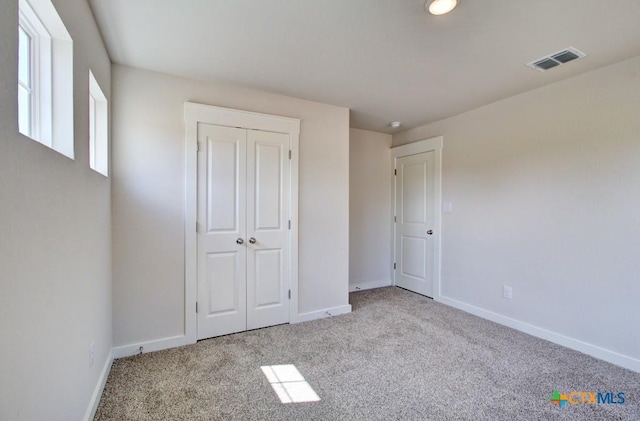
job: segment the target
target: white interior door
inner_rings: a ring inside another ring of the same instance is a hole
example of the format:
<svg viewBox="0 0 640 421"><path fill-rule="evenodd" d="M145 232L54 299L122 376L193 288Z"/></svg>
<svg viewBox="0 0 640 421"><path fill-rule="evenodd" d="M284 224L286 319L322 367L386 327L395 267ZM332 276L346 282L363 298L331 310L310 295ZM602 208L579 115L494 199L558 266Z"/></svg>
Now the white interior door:
<svg viewBox="0 0 640 421"><path fill-rule="evenodd" d="M198 191L197 234L197 295L198 299L197 330L198 339L206 338L246 330L246 272L247 248L245 244L246 234L246 155L247 131L240 129L201 124L198 127Z"/></svg>
<svg viewBox="0 0 640 421"><path fill-rule="evenodd" d="M289 284L289 240L288 219L289 199L288 188L290 181L288 152L289 148L289 136L285 134L250 130L247 139L247 234L249 238L247 261L247 330L289 322L289 300L288 296Z"/></svg>
<svg viewBox="0 0 640 421"><path fill-rule="evenodd" d="M289 322L290 239L288 227L289 204L289 135L285 134L201 124L198 127L198 167L197 298L198 302L197 335L200 339Z"/></svg>
<svg viewBox="0 0 640 421"><path fill-rule="evenodd" d="M397 158L396 163L395 190L395 213L396 217L395 232L395 260L396 264L395 279L396 285L433 298L434 290L434 242L435 200L434 151L429 151L412 155Z"/></svg>

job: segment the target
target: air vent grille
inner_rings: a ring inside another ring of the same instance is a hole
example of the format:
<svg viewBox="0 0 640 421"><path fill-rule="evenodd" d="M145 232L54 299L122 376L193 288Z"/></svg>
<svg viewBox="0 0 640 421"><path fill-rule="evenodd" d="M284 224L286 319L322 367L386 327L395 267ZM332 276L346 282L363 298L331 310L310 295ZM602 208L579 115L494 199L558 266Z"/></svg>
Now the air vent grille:
<svg viewBox="0 0 640 421"><path fill-rule="evenodd" d="M572 47L570 47L565 49L548 55L544 57L542 57L527 64L530 67L540 71L545 71L577 59L584 58L586 54Z"/></svg>
<svg viewBox="0 0 640 421"><path fill-rule="evenodd" d="M579 55L569 50L553 55L552 58L553 59L563 64L576 59L580 57Z"/></svg>
<svg viewBox="0 0 640 421"><path fill-rule="evenodd" d="M554 67L559 66L561 63L552 59L548 58L541 60L533 64L535 67L543 70L547 70Z"/></svg>

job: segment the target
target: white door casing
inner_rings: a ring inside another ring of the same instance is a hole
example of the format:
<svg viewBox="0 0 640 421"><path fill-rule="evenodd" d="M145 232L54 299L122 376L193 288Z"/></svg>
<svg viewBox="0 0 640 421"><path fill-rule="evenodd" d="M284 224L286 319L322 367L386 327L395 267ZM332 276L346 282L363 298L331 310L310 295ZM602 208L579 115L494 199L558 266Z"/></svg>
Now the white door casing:
<svg viewBox="0 0 640 421"><path fill-rule="evenodd" d="M186 132L185 279L185 343L195 343L197 339L226 333L230 330L242 330L296 320L298 309L298 217L297 213L298 191L298 153L300 120L186 102L185 107ZM204 166L197 161L216 163L219 173L212 171L209 175L218 179L216 188L206 194L211 197L200 202L203 207L209 199L224 203L231 202L239 205L212 209L208 212L198 208L198 196L203 194L202 183L198 183L198 169ZM203 247L210 247L210 257L198 260L198 250ZM256 286L255 278L275 287ZM198 275L206 279L208 270L210 279L199 286ZM211 286L218 288L218 294L211 298ZM209 303L197 303L197 297L205 297ZM197 153L199 136L207 145L200 143L201 153ZM205 327L206 321L217 320L212 327ZM199 326L198 321L204 311L207 315ZM197 228L208 235L200 239ZM220 289L222 279L231 280ZM243 239L243 244L235 243L238 238ZM256 239L255 245L249 242L252 237ZM210 275L217 273L215 280Z"/></svg>
<svg viewBox="0 0 640 421"><path fill-rule="evenodd" d="M441 208L440 189L442 136L402 146L392 149L392 186L392 236L391 277L393 284L430 297L440 297L440 216Z"/></svg>

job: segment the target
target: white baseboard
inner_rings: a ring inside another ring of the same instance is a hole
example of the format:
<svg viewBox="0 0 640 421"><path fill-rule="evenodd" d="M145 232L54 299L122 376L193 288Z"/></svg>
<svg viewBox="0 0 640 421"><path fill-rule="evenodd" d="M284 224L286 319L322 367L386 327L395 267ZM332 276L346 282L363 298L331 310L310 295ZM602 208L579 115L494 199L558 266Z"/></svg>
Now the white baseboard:
<svg viewBox="0 0 640 421"><path fill-rule="evenodd" d="M594 345L548 330L475 306L444 296L439 296L434 299L441 303L461 310L477 316L512 328L542 339L558 344L619 366L636 372L640 372L640 360Z"/></svg>
<svg viewBox="0 0 640 421"><path fill-rule="evenodd" d="M99 379L98 383L95 388L90 401L86 412L84 418L85 421L92 421L94 418L105 386L112 366L113 360L113 351L110 351L108 355L101 373Z"/></svg>
<svg viewBox="0 0 640 421"><path fill-rule="evenodd" d="M114 359L117 359L130 356L135 355L140 353L140 347L143 347L142 352L144 353L157 351L186 345L190 343L185 335L177 336L139 343L116 347L113 350L113 355Z"/></svg>
<svg viewBox="0 0 640 421"><path fill-rule="evenodd" d="M362 282L349 285L349 292L378 288L391 286L392 284L389 279L383 279L381 280Z"/></svg>
<svg viewBox="0 0 640 421"><path fill-rule="evenodd" d="M292 324L309 321L344 314L351 312L351 304L342 306L324 309L316 311L298 314L295 319L290 322Z"/></svg>

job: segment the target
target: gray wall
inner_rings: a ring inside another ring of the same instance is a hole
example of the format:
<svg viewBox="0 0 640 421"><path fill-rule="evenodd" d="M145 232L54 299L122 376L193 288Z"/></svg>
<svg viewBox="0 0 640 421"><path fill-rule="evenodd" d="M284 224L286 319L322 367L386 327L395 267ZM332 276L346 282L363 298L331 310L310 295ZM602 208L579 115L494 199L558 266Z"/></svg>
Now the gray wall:
<svg viewBox="0 0 640 421"><path fill-rule="evenodd" d="M442 294L447 297L640 360L640 341L633 331L640 322L640 150L640 58L635 58L482 107L467 113L395 135L393 141L395 146L439 135L444 135L443 162L443 202L453 202L453 213L443 215L442 240ZM513 300L501 298L504 284L513 286Z"/></svg>
<svg viewBox="0 0 640 421"><path fill-rule="evenodd" d="M244 88L178 77L116 65L112 68L114 99L113 161L114 323L114 345L120 346L184 335L184 241L185 171L183 106L185 101L189 101L302 119L300 140L299 179L299 313L348 305L349 206L349 109L301 100Z"/></svg>
<svg viewBox="0 0 640 421"><path fill-rule="evenodd" d="M350 129L350 202L349 275L351 289L378 286L390 283L391 189L391 164L390 151L392 135L357 129Z"/></svg>
<svg viewBox="0 0 640 421"><path fill-rule="evenodd" d="M17 133L17 0L2 0L0 16L0 170L0 349L0 420L78 420L84 417L111 350L111 259L110 180L89 169L88 148L88 74L91 67L106 96L110 99L110 62L86 0L57 0L53 2L74 41L74 101L75 161ZM95 341L95 364L89 367L89 345Z"/></svg>

